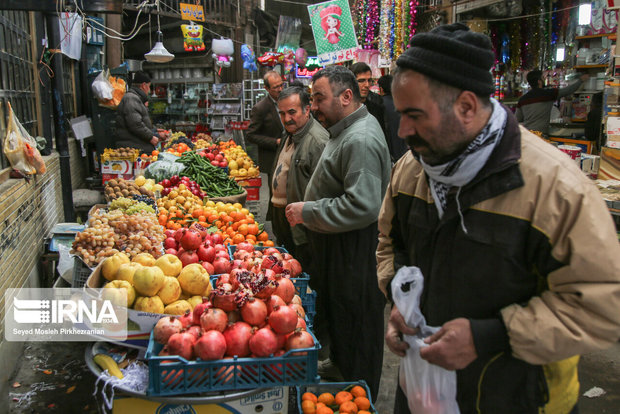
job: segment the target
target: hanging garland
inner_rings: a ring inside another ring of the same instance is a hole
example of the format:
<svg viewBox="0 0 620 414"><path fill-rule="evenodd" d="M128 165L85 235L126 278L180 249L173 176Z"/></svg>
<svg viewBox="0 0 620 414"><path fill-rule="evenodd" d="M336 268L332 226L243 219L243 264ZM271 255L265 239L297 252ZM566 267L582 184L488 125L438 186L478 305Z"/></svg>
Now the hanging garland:
<svg viewBox="0 0 620 414"><path fill-rule="evenodd" d="M358 44L363 46L364 42L364 34L366 30L366 20L364 14L366 0L355 0L355 1L352 7L352 17L354 22Z"/></svg>
<svg viewBox="0 0 620 414"><path fill-rule="evenodd" d="M394 8L395 12L394 19L395 24L394 26L395 36L392 47L394 48L392 53L393 59L397 59L403 51L403 41L404 37L403 28L403 0L396 0Z"/></svg>
<svg viewBox="0 0 620 414"><path fill-rule="evenodd" d="M364 48L367 49L373 49L375 48L374 44L379 26L379 6L376 0L368 0L365 8L366 12L366 26Z"/></svg>
<svg viewBox="0 0 620 414"><path fill-rule="evenodd" d="M407 21L407 25L409 34L407 41L407 44L415 34L417 26L417 8L419 4L418 0L409 0L409 9Z"/></svg>
<svg viewBox="0 0 620 414"><path fill-rule="evenodd" d="M379 51L383 59L390 59L391 55L391 50L390 41L391 33L390 12L393 6L393 0L382 0L380 10L380 17L379 40Z"/></svg>
<svg viewBox="0 0 620 414"><path fill-rule="evenodd" d="M510 64L512 71L515 72L521 67L521 21L519 20L517 21L511 21L509 24L510 48L510 53L511 57Z"/></svg>

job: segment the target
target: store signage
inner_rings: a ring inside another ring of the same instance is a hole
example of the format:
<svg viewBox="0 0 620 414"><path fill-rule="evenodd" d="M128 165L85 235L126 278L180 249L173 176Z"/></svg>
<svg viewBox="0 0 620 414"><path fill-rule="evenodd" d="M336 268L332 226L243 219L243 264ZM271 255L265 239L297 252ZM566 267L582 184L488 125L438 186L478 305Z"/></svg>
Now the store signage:
<svg viewBox="0 0 620 414"><path fill-rule="evenodd" d="M354 59L356 55L356 50L358 46L350 10L348 0L333 0L307 6L311 22L315 42L320 63L323 66Z"/></svg>
<svg viewBox="0 0 620 414"><path fill-rule="evenodd" d="M472 1L468 0L467 0L456 3L456 13L458 14L484 7L497 3L501 2L503 0L474 0Z"/></svg>
<svg viewBox="0 0 620 414"><path fill-rule="evenodd" d="M316 73L324 67L320 66L318 57L314 56L309 57L304 68L303 68L296 64L297 69L296 70L296 77L306 78L310 78ZM308 69L312 67L314 69Z"/></svg>
<svg viewBox="0 0 620 414"><path fill-rule="evenodd" d="M205 17L204 10L202 5L189 4L185 3L179 3L181 14L182 20L198 21L205 22Z"/></svg>

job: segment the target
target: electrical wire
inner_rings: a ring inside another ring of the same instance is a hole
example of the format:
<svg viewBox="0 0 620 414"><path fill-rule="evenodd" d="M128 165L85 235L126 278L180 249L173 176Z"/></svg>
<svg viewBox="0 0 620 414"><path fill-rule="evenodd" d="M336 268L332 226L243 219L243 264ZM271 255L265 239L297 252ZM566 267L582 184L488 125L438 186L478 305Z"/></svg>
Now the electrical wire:
<svg viewBox="0 0 620 414"><path fill-rule="evenodd" d="M513 20L539 16L543 15L548 14L558 13L563 11L577 8L580 6L576 6L572 6L561 9L556 10L552 10L539 13L535 13L527 15L522 15L514 17L500 18L495 19L469 20L463 20L459 22L497 22Z"/></svg>

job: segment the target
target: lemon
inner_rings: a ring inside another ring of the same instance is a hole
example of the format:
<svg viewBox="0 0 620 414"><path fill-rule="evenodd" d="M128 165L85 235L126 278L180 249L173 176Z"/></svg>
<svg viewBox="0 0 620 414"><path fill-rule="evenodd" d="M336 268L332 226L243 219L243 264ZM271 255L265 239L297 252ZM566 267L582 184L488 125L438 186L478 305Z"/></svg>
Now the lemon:
<svg viewBox="0 0 620 414"><path fill-rule="evenodd" d="M214 208L216 206L215 202L214 202L210 200L208 200L205 204L206 207Z"/></svg>

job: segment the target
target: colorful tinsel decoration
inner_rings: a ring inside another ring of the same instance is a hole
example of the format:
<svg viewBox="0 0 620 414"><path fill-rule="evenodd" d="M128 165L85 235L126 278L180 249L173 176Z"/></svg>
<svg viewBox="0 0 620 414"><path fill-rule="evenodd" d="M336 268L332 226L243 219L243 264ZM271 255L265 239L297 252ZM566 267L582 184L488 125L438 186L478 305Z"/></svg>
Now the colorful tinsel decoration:
<svg viewBox="0 0 620 414"><path fill-rule="evenodd" d="M393 59L397 59L404 50L403 45L404 36L403 29L403 10L404 0L395 0L395 4L394 8L395 12L394 19L395 25L394 23L395 38L393 44Z"/></svg>
<svg viewBox="0 0 620 414"><path fill-rule="evenodd" d="M521 19L516 21L511 21L509 24L510 48L510 66L513 72L516 72L521 66Z"/></svg>
<svg viewBox="0 0 620 414"><path fill-rule="evenodd" d="M393 9L394 0L381 0L380 15L379 45L378 49L383 59L391 59L391 50L390 39L392 31L392 27L391 23L390 14Z"/></svg>
<svg viewBox="0 0 620 414"><path fill-rule="evenodd" d="M417 23L417 8L419 4L418 0L409 0L409 9L407 21L407 25L409 34L407 42L413 37L416 31Z"/></svg>
<svg viewBox="0 0 620 414"><path fill-rule="evenodd" d="M374 45L377 34L379 27L379 6L376 0L367 0L366 9L366 27L364 43L363 44L365 49L375 49Z"/></svg>

